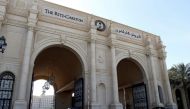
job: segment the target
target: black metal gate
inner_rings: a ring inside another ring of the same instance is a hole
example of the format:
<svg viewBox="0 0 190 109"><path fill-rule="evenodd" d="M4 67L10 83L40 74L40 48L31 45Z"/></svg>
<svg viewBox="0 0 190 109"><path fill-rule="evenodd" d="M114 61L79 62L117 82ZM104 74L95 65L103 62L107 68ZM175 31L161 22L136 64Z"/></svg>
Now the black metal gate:
<svg viewBox="0 0 190 109"><path fill-rule="evenodd" d="M134 85L133 88L133 99L134 109L148 109L147 95L146 92L146 85L143 83L139 83L141 84Z"/></svg>
<svg viewBox="0 0 190 109"><path fill-rule="evenodd" d="M83 109L84 105L84 82L83 78L78 79L76 82L75 80L74 91L74 98L72 102L73 102L73 105L74 109Z"/></svg>
<svg viewBox="0 0 190 109"><path fill-rule="evenodd" d="M14 83L15 77L11 72L5 72L1 74L0 77L0 109L9 109L11 108L12 96Z"/></svg>

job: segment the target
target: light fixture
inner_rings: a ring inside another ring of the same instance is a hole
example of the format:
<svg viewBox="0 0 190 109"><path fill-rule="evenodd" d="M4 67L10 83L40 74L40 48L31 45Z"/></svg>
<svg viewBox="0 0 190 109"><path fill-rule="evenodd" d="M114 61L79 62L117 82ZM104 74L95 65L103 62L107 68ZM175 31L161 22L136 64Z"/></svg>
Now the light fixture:
<svg viewBox="0 0 190 109"><path fill-rule="evenodd" d="M0 52L4 53L5 49L7 45L6 40L4 36L1 36L0 39Z"/></svg>
<svg viewBox="0 0 190 109"><path fill-rule="evenodd" d="M51 75L49 77L47 82L51 85L54 85L55 79L55 77L52 72Z"/></svg>
<svg viewBox="0 0 190 109"><path fill-rule="evenodd" d="M50 75L49 75L48 79L44 84L42 87L42 94L43 96L48 89L49 91L50 85L54 85L55 78L53 74L53 73Z"/></svg>

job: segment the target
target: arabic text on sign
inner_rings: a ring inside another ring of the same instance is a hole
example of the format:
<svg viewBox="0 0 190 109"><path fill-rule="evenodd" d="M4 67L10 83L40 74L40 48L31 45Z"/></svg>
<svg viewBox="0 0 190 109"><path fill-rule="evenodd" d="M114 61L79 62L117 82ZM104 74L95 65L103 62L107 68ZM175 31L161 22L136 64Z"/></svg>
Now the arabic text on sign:
<svg viewBox="0 0 190 109"><path fill-rule="evenodd" d="M116 32L121 34L130 36L132 38L141 39L143 37L141 35L130 32L126 30L118 29L116 29Z"/></svg>

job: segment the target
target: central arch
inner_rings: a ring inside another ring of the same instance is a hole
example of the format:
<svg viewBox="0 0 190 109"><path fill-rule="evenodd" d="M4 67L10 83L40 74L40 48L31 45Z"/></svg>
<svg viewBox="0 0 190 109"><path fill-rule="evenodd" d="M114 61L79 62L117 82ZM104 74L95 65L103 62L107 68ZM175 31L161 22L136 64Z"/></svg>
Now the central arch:
<svg viewBox="0 0 190 109"><path fill-rule="evenodd" d="M55 104L54 109L58 109L76 107L75 103L80 101L75 101L75 97L81 97L80 107L83 106L83 97L84 85L83 81L84 75L84 65L82 60L78 54L77 52L76 52L71 48L67 46L62 46L54 45L56 46L51 46L47 47L40 52L37 56L34 63L33 74L33 81L40 79L44 79L47 80L52 77L54 78L53 82L53 86L55 91L54 96L55 94ZM75 92L79 89L76 88L82 88L82 92ZM76 95L73 93L81 93L80 95Z"/></svg>

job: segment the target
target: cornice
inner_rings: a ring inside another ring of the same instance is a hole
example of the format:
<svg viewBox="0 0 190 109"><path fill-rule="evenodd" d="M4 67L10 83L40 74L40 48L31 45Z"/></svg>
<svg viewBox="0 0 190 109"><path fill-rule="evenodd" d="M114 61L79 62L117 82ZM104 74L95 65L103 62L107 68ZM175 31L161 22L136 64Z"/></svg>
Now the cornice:
<svg viewBox="0 0 190 109"><path fill-rule="evenodd" d="M126 51L129 52L130 51L132 53L139 53L143 55L145 55L144 49L141 49L133 47L129 47L121 45L117 45L116 48L116 50L126 52Z"/></svg>
<svg viewBox="0 0 190 109"><path fill-rule="evenodd" d="M64 36L71 38L82 40L87 41L88 39L88 35L86 32L86 35L83 35L77 34L73 32L69 32L62 30L63 31L53 28L45 27L39 26L41 27L37 26L35 29L36 31L43 32L51 34L54 34L59 36L63 34L64 34Z"/></svg>
<svg viewBox="0 0 190 109"><path fill-rule="evenodd" d="M25 18L25 17L12 14L7 14L6 17L5 21L6 20L4 23L6 25L10 25L24 28L27 28L27 18Z"/></svg>
<svg viewBox="0 0 190 109"><path fill-rule="evenodd" d="M156 50L152 50L151 52L147 51L146 48L143 47L139 48L134 47L130 46L125 46L121 44L117 43L115 47L116 49L117 50L126 52L124 51L131 51L133 53L139 53L145 56L152 56L158 58L159 58L159 56Z"/></svg>
<svg viewBox="0 0 190 109"><path fill-rule="evenodd" d="M140 46L144 46L145 45L143 41L144 40L137 40L129 38L124 37L126 36L120 35L116 35L116 39L119 41L129 43L135 44Z"/></svg>
<svg viewBox="0 0 190 109"><path fill-rule="evenodd" d="M16 8L12 6L9 6L7 9L7 14L10 14L18 16L27 17L28 15L28 11L29 13L28 9L24 9Z"/></svg>
<svg viewBox="0 0 190 109"><path fill-rule="evenodd" d="M15 20L10 20L6 22L5 25L9 25L23 28L27 28L28 27L26 23L14 21Z"/></svg>

